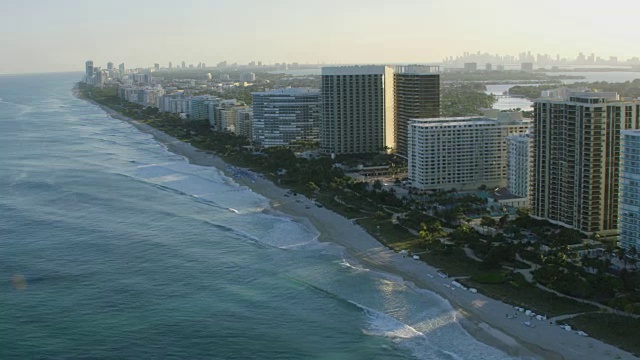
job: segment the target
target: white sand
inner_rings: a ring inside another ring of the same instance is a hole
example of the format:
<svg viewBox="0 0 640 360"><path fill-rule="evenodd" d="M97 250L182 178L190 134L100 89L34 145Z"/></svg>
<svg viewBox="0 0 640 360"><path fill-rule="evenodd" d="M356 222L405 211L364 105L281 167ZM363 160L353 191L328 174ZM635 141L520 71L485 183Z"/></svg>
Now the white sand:
<svg viewBox="0 0 640 360"><path fill-rule="evenodd" d="M475 338L491 346L496 347L515 357L547 359L638 359L631 354L597 340L566 331L546 321L531 320L535 328L523 325L529 318L521 312L517 318L509 319L504 315L516 313L513 307L478 293L473 293L459 289L452 290L442 285L450 283L451 279L444 279L436 274L436 269L421 261L416 261L387 249L360 227L354 224L349 220L327 209L314 206L310 200L301 196L293 197L283 197L287 190L279 188L268 180L259 178L254 182L236 178L237 182L270 199L273 208L305 222L309 222L321 233L320 240L340 244L350 256L368 267L397 275L421 288L431 290L445 298L462 316L458 317L460 324ZM204 166L214 166L224 171L226 163L219 158L195 148L174 138L155 128L123 116L110 109L101 106L110 116L129 122L140 130L151 134L173 152L185 156L193 164ZM303 198L302 202L295 201Z"/></svg>

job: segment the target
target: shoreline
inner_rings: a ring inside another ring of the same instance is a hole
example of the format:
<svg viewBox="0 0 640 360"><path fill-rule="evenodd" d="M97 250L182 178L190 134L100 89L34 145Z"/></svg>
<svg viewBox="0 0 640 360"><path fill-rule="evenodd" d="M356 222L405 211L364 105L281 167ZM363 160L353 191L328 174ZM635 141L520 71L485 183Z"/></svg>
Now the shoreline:
<svg viewBox="0 0 640 360"><path fill-rule="evenodd" d="M259 177L252 181L246 178L233 178L226 169L227 163L214 154L198 149L151 126L127 117L90 99L82 97L74 89L73 96L98 106L110 117L129 123L140 131L151 134L155 140L165 145L169 151L185 157L190 164L215 167L241 186L245 186L268 199L272 209L314 228L319 233L318 241L328 242L341 246L349 257L374 270L395 275L419 288L430 291L445 299L458 314L457 321L471 337L491 347L496 348L511 356L519 358L562 359L637 359L633 355L592 338L584 338L543 321L533 320L537 328L531 328L521 323L528 318L522 314L518 318L510 319L500 315L514 313L513 307L480 294L446 287L442 284L450 284L450 279L442 279L436 273L436 269L422 261L414 261L390 250L350 220L327 209L314 206L310 200L301 195L297 197L283 197L287 190L278 187L270 181Z"/></svg>

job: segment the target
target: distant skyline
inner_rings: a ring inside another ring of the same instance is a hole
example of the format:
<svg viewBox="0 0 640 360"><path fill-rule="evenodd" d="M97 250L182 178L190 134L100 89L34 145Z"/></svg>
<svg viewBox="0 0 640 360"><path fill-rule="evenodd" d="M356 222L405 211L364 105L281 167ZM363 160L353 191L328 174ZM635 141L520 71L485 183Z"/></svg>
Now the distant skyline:
<svg viewBox="0 0 640 360"><path fill-rule="evenodd" d="M108 61L133 67L150 67L156 62L165 68L170 60L176 66L184 60L188 64L207 63L210 67L223 60L245 64L251 61L315 63L415 63L441 62L444 57L458 56L467 51L506 55L515 55L524 51L575 58L578 53L618 56L621 60L640 55L640 50L635 45L640 34L636 21L640 1L622 0L611 5L593 1L559 0L520 1L516 0L457 1L355 0L300 1L286 0L185 1L149 0L134 1L112 0L107 2L68 0L52 1L34 0L23 3L15 2L0 4L0 73L83 71L84 60L92 59L97 66L105 66Z"/></svg>

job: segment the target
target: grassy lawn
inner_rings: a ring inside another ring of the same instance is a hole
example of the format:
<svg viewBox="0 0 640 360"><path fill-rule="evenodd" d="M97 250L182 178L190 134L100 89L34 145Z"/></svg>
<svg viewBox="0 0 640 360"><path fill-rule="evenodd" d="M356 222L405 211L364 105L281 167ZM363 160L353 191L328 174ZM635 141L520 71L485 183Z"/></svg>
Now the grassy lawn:
<svg viewBox="0 0 640 360"><path fill-rule="evenodd" d="M442 251L436 250L420 255L427 263L446 272L450 276L471 276L480 274L484 272L480 267L480 263L466 256L462 249L455 248Z"/></svg>
<svg viewBox="0 0 640 360"><path fill-rule="evenodd" d="M595 313L591 314L586 314L564 321L576 329L584 331L593 337L602 340L619 348L633 353L637 356L640 352L640 342L637 335L640 334L640 320L613 314Z"/></svg>
<svg viewBox="0 0 640 360"><path fill-rule="evenodd" d="M377 239L389 247L397 251L405 249L414 252L423 251L424 247L420 247L421 241L418 236L412 234L402 226L398 225L392 224L390 219L379 221L369 214L366 214L367 218L357 220L357 223L365 229L369 233ZM379 233L378 231L377 226L381 227Z"/></svg>
<svg viewBox="0 0 640 360"><path fill-rule="evenodd" d="M560 297L540 289L529 283L519 274L511 274L510 279L501 284L485 284L474 281L470 279L465 279L461 281L467 286L476 288L485 295L512 305L529 309L539 314L545 314L550 317L561 315L593 311L599 310L591 305L585 304L572 300Z"/></svg>
<svg viewBox="0 0 640 360"><path fill-rule="evenodd" d="M335 196L331 193L324 193L326 194L321 194L316 197L317 201L327 208L347 218L355 218L367 216L371 216L371 214L364 213L357 208L343 205L335 200Z"/></svg>

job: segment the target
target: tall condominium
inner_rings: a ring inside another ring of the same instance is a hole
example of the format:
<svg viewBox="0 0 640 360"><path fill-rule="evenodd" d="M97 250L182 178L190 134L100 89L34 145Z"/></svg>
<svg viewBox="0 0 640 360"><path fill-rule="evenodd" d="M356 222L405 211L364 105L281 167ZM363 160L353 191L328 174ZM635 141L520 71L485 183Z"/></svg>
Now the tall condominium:
<svg viewBox="0 0 640 360"><path fill-rule="evenodd" d="M94 67L92 59L85 62L85 76L86 74L87 78L91 78L93 76L94 72Z"/></svg>
<svg viewBox="0 0 640 360"><path fill-rule="evenodd" d="M425 118L436 118L440 116L440 81L439 68L435 66L425 66L412 65L408 66L397 66L395 69L395 140L396 146L395 150L399 155L408 156L408 126L410 119Z"/></svg>
<svg viewBox="0 0 640 360"><path fill-rule="evenodd" d="M639 127L638 108L639 101L620 101L617 93L587 93L570 93L567 99L540 99L534 102L534 147L535 151L532 178L532 204L534 216L571 227L586 233L597 233L604 236L616 235L618 224L620 131L626 129L635 129Z"/></svg>
<svg viewBox="0 0 640 360"><path fill-rule="evenodd" d="M622 130L621 136L620 178L619 231L619 245L626 250L634 249L640 254L640 131L636 130Z"/></svg>
<svg viewBox="0 0 640 360"><path fill-rule="evenodd" d="M291 88L262 92L253 92L253 138L264 147L281 146L287 146L295 141L315 142L319 141L321 116L320 105L320 90L305 88Z"/></svg>
<svg viewBox="0 0 640 360"><path fill-rule="evenodd" d="M394 139L394 72L392 68L387 66L350 66L346 67L322 67L322 113L321 150L326 153L333 154L353 154L374 153L382 151L388 148L395 148Z"/></svg>
<svg viewBox="0 0 640 360"><path fill-rule="evenodd" d="M533 141L530 133L527 134L511 135L507 137L507 189L509 193L524 198L528 198L530 194L530 175L533 158L532 149Z"/></svg>
<svg viewBox="0 0 640 360"><path fill-rule="evenodd" d="M413 119L408 128L408 151L409 177L413 186L419 189L429 190L436 189L475 189L483 185L490 187L504 187L506 183L507 153L507 137L511 134L525 134L530 128L531 124L530 120L523 120L521 115L519 119L506 118L470 117L438 118L432 119Z"/></svg>
<svg viewBox="0 0 640 360"><path fill-rule="evenodd" d="M249 139L253 139L253 108L237 109L235 115L234 133L237 135L244 136Z"/></svg>

